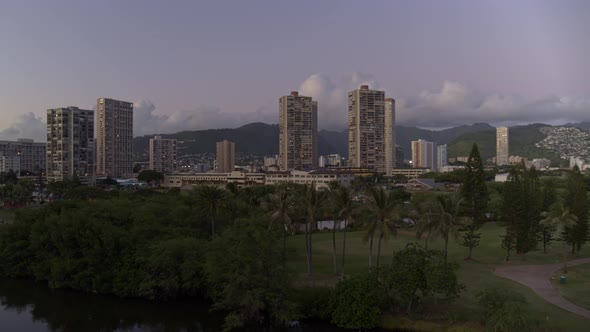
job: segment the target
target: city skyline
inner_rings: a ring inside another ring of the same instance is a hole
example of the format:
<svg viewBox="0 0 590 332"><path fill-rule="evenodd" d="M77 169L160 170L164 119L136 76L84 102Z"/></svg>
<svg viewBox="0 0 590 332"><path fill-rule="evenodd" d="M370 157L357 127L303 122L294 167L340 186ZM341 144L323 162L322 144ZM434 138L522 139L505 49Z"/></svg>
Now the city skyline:
<svg viewBox="0 0 590 332"><path fill-rule="evenodd" d="M234 2L235 15L224 10L228 3L189 4L170 6L155 2L108 2L97 4L31 2L6 3L0 13L0 34L6 46L0 57L0 113L0 139L31 138L42 141L39 129L45 127L43 111L66 104L90 110L97 96L106 95L134 102L136 109L134 122L137 135L168 133L177 131L237 126L256 121L278 123L275 97L296 86L303 95L310 96L322 106L318 121L319 129L346 129L346 93L363 83L388 92L396 98L398 124L437 128L480 122L503 125L537 122L553 124L590 119L590 46L583 34L590 29L590 3L583 1L551 2L547 1L491 2L456 1L441 3L377 2L367 8L355 6L353 2L321 3L302 2L299 6L259 1L256 6ZM287 8L294 14L306 13L303 18L293 19L277 15ZM349 47L347 39L358 39L366 31L373 31L355 47ZM283 48L292 58L277 57L271 50ZM372 49L370 62L365 59L366 49ZM65 23L57 18L65 15L73 20ZM75 45L80 52L63 52ZM212 22L212 17L223 17L224 22ZM307 49L313 49L313 57L305 54ZM304 39L308 47L298 47ZM294 43L285 43L287 35ZM70 24L78 26L73 32Z"/></svg>

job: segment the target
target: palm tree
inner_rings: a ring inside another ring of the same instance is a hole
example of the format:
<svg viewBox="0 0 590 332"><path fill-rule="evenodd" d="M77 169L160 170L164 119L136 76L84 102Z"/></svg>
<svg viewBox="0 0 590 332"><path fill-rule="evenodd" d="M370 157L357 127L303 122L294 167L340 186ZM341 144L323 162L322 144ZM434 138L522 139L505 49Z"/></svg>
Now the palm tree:
<svg viewBox="0 0 590 332"><path fill-rule="evenodd" d="M397 213L396 203L393 195L389 194L381 187L378 189L372 186L369 190L370 196L369 205L368 207L371 213L367 232L365 235L365 240L370 239L369 252L369 267L372 267L373 245L373 240L376 230L379 234L378 249L376 266L379 267L380 256L382 240L386 240L393 234L395 234L395 229L393 226L394 219L396 219L396 211Z"/></svg>
<svg viewBox="0 0 590 332"><path fill-rule="evenodd" d="M212 240L215 235L215 222L220 208L225 201L227 196L225 190L216 186L210 186L206 185L197 188L197 202L202 210L209 216L211 224L212 232Z"/></svg>
<svg viewBox="0 0 590 332"><path fill-rule="evenodd" d="M428 242L434 230L436 224L434 221L434 214L433 214L435 203L432 201L420 203L416 208L416 211L412 213L412 216L418 220L416 227L417 227L416 236L420 240L426 232L425 245L425 249L428 250Z"/></svg>
<svg viewBox="0 0 590 332"><path fill-rule="evenodd" d="M437 234L441 236L445 242L445 246L444 250L445 254L445 263L448 261L448 247L449 237L458 233L458 229L462 226L462 221L466 218L461 215L461 210L462 200L456 195L438 195L434 203L432 212L430 212L432 218L430 227L431 227L433 234Z"/></svg>
<svg viewBox="0 0 590 332"><path fill-rule="evenodd" d="M348 223L353 221L353 215L355 208L352 199L351 193L348 188L341 186L337 186L331 189L331 209L333 212L334 219L339 221L344 220L343 234L342 257L340 271L341 277L344 278L344 271L346 248L346 234ZM334 224L333 235L333 247L334 269L334 273L338 274L335 234L336 228Z"/></svg>
<svg viewBox="0 0 590 332"><path fill-rule="evenodd" d="M571 213L568 208L565 208L563 204L560 202L554 204L549 211L542 212L540 216L544 218L540 222L543 226L560 228L564 233L566 229L571 228L577 224L578 220L577 216ZM563 267L563 272L567 274L567 248L566 239L562 237L562 254L564 266Z"/></svg>
<svg viewBox="0 0 590 332"><path fill-rule="evenodd" d="M242 190L237 183L233 182L228 182L225 187L228 196L226 201L228 209L231 213L232 222L235 222L238 217L241 205Z"/></svg>
<svg viewBox="0 0 590 332"><path fill-rule="evenodd" d="M316 189L315 184L313 182L309 185L305 184L302 188L301 200L300 201L303 212L304 211L306 223L305 222L306 245L307 268L311 286L314 287L314 280L312 260L312 234L313 226L322 209L324 202L324 193Z"/></svg>
<svg viewBox="0 0 590 332"><path fill-rule="evenodd" d="M286 238L291 226L291 218L290 216L292 208L291 193L283 186L270 196L271 212L272 210L271 219L272 223L269 225L269 229L272 227L273 223L277 222L281 224L281 228L283 229L283 242L282 247L283 263L285 262L286 256Z"/></svg>

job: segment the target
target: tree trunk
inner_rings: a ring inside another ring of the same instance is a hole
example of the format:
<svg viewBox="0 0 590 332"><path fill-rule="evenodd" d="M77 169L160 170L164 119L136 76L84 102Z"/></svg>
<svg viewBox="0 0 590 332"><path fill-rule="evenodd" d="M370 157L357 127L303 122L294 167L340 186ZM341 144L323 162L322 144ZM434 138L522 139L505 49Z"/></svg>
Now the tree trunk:
<svg viewBox="0 0 590 332"><path fill-rule="evenodd" d="M286 242L287 234L286 230L283 231L282 252L282 263L284 269L286 262Z"/></svg>
<svg viewBox="0 0 590 332"><path fill-rule="evenodd" d="M444 238L445 242L445 264L447 263L448 259L448 234L446 234Z"/></svg>
<svg viewBox="0 0 590 332"><path fill-rule="evenodd" d="M311 267L310 246L310 241L309 237L310 237L309 227L309 223L305 223L305 247L307 266L308 277L310 278L310 284L311 282L311 274L312 276Z"/></svg>
<svg viewBox="0 0 590 332"><path fill-rule="evenodd" d="M372 265L372 259L373 243L373 234L371 234L369 250L369 266L371 269Z"/></svg>
<svg viewBox="0 0 590 332"><path fill-rule="evenodd" d="M211 217L212 233L212 239L214 238L215 234L215 221L213 216Z"/></svg>
<svg viewBox="0 0 590 332"><path fill-rule="evenodd" d="M472 254L473 246L469 246L468 249L468 254L467 259L470 260L472 258Z"/></svg>
<svg viewBox="0 0 590 332"><path fill-rule="evenodd" d="M543 253L546 254L547 252L547 248L546 250L547 244L547 240L545 235L543 235Z"/></svg>
<svg viewBox="0 0 590 332"><path fill-rule="evenodd" d="M565 245L565 240L563 244L562 243L563 251L563 273L566 274L567 272L567 251Z"/></svg>
<svg viewBox="0 0 590 332"><path fill-rule="evenodd" d="M338 275L337 255L336 252L336 235L335 237L336 231L336 221L334 221L333 226L332 235L333 255L333 261L334 275Z"/></svg>
<svg viewBox="0 0 590 332"><path fill-rule="evenodd" d="M344 220L344 221L343 240L342 256L341 271L341 278L344 279L345 272L344 268L345 264L345 259L346 245L347 219Z"/></svg>
<svg viewBox="0 0 590 332"><path fill-rule="evenodd" d="M383 237L384 237L383 231L381 231L380 234L378 244L378 250L377 254L376 267L379 268L380 260L381 246Z"/></svg>
<svg viewBox="0 0 590 332"><path fill-rule="evenodd" d="M431 235L431 232L429 231L425 240L425 250L428 250L428 242Z"/></svg>
<svg viewBox="0 0 590 332"><path fill-rule="evenodd" d="M313 270L312 255L312 236L313 224L310 225L309 238L309 261L310 273L311 283L311 287L315 287L315 283Z"/></svg>

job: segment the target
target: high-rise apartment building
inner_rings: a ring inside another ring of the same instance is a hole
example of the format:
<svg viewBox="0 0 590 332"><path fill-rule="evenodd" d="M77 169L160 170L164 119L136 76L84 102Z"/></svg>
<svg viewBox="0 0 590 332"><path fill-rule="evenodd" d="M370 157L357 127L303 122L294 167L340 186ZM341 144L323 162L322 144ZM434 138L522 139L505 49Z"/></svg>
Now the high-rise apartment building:
<svg viewBox="0 0 590 332"><path fill-rule="evenodd" d="M16 141L0 141L0 155L8 157L19 157L19 167L23 176L26 173L37 174L40 172L45 172L47 164L46 163L46 150L47 144L35 142L31 139L19 139Z"/></svg>
<svg viewBox="0 0 590 332"><path fill-rule="evenodd" d="M116 100L107 98L98 98L97 105L97 175L118 178L130 176L133 172L133 104L129 102Z"/></svg>
<svg viewBox="0 0 590 332"><path fill-rule="evenodd" d="M509 142L508 127L498 127L496 133L496 163L498 166L507 165L509 164Z"/></svg>
<svg viewBox="0 0 590 332"><path fill-rule="evenodd" d="M386 163L385 165L386 169L385 171L386 175L392 175L393 168L395 168L395 142L396 144L395 135L395 100L392 98L386 98L385 101L385 151Z"/></svg>
<svg viewBox="0 0 590 332"><path fill-rule="evenodd" d="M417 141L411 141L412 155L412 164L414 168L423 168L436 169L436 156L435 152L436 150L434 142L429 142L425 140L420 139Z"/></svg>
<svg viewBox="0 0 590 332"><path fill-rule="evenodd" d="M439 145L437 148L437 159L436 157L437 165L437 169L440 171L443 167L448 165L448 152L447 145L445 144L443 145Z"/></svg>
<svg viewBox="0 0 590 332"><path fill-rule="evenodd" d="M290 95L281 97L279 101L279 128L280 132L279 141L279 165L281 170L303 170L317 167L318 163L318 138L317 134L318 118L317 112L318 106L317 102L312 100L313 97L299 96L298 92L294 91Z"/></svg>
<svg viewBox="0 0 590 332"><path fill-rule="evenodd" d="M47 177L49 181L62 181L68 179L78 178L83 184L94 184L94 111L90 110L85 110L70 106L70 107L51 109L47 110Z"/></svg>
<svg viewBox="0 0 590 332"><path fill-rule="evenodd" d="M234 170L235 162L235 144L226 140L216 143L216 172L221 173L226 173L230 172Z"/></svg>
<svg viewBox="0 0 590 332"><path fill-rule="evenodd" d="M176 171L177 145L177 139L165 139L160 136L155 136L149 140L149 168L158 172L165 173L172 173Z"/></svg>
<svg viewBox="0 0 590 332"><path fill-rule="evenodd" d="M353 167L373 169L378 172L390 174L395 163L395 135L394 131L395 121L395 100L388 98L386 101L384 91L370 90L368 85L361 85L359 89L352 91L348 93L349 151L349 166Z"/></svg>

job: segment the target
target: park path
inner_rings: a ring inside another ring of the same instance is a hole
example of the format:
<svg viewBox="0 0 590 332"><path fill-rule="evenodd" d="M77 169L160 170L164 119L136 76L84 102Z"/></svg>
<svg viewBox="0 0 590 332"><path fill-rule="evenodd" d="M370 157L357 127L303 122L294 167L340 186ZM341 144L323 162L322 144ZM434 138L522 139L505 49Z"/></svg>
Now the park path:
<svg viewBox="0 0 590 332"><path fill-rule="evenodd" d="M498 267L493 271L497 275L515 281L532 289L537 294L547 301L561 308L573 313L590 319L590 310L578 306L568 301L560 295L559 290L551 283L550 279L553 273L563 267L562 263L555 264L535 265L524 265L504 266ZM590 263L590 258L585 258L573 260L568 262L568 267L578 265Z"/></svg>

